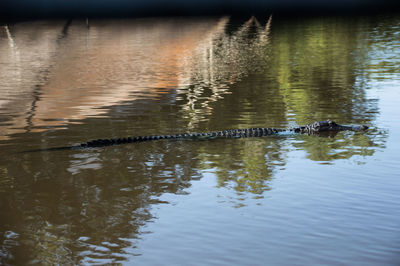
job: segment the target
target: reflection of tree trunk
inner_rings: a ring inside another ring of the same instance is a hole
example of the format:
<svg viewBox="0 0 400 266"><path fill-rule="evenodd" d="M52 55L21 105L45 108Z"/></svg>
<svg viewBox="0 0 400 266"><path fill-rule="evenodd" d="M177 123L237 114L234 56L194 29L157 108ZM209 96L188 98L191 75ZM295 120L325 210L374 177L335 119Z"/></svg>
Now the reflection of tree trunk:
<svg viewBox="0 0 400 266"><path fill-rule="evenodd" d="M32 101L30 109L27 113L26 122L26 131L29 132L30 132L31 128L33 125L32 120L35 114L36 107L36 103L40 100L40 93L41 85L35 85L35 87L32 93L33 97L33 101Z"/></svg>
<svg viewBox="0 0 400 266"><path fill-rule="evenodd" d="M4 26L9 42L9 44L11 48L15 48L15 43L13 39L12 34L10 32L8 25L7 25L5 26Z"/></svg>
<svg viewBox="0 0 400 266"><path fill-rule="evenodd" d="M27 132L29 132L33 126L33 122L32 122L34 115L35 117L35 112L37 108L37 102L40 101L41 89L43 85L43 84L36 84L32 93L33 97L33 100L30 109L27 113L26 124L26 128ZM54 52L54 56L57 56L57 51L59 47L62 40L66 38L68 34L68 30L71 24L72 20L73 19L68 19L63 28L61 33L60 34L57 38L56 43L57 44ZM51 71L52 65L51 63L49 67L38 73L40 74L38 75L40 79L44 80L44 84L47 83L49 80L49 76Z"/></svg>

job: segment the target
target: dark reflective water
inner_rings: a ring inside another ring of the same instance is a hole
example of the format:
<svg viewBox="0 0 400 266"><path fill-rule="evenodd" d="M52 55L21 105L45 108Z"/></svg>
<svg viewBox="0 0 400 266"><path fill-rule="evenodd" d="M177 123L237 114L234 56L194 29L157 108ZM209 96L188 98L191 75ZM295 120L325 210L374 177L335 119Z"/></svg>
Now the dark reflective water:
<svg viewBox="0 0 400 266"><path fill-rule="evenodd" d="M88 264L129 263L156 265L228 265L277 265L353 264L358 265L397 265L400 261L400 192L399 168L400 125L398 101L400 94L400 17L288 19L273 17L233 20L227 17L215 18L147 19L87 21L40 21L3 25L0 29L0 255L2 264ZM346 124L365 124L371 127L367 132L343 132L331 137L293 135L246 139L222 139L207 141L157 141L90 149L32 152L24 151L77 144L91 139L190 132L199 132L248 127L290 127L328 118Z"/></svg>

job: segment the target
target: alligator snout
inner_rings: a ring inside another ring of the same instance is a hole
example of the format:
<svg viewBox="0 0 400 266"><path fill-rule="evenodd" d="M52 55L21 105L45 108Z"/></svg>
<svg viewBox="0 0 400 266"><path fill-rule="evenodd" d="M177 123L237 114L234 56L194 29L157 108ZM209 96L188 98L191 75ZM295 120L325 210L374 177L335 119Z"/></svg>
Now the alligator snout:
<svg viewBox="0 0 400 266"><path fill-rule="evenodd" d="M350 126L352 131L366 131L369 127L365 125L354 125Z"/></svg>

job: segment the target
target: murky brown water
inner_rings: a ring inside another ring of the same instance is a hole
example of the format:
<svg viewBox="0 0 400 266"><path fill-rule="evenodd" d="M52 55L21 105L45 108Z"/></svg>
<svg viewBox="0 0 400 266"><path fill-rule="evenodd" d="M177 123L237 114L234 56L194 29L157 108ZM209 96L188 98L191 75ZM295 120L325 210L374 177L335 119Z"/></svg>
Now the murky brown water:
<svg viewBox="0 0 400 266"><path fill-rule="evenodd" d="M400 125L398 100L400 96L400 16L368 18L321 18L290 20L274 17L232 21L229 17L205 18L106 20L90 20L88 28L85 20L24 22L0 26L0 255L2 264L100 264L115 263L145 265L313 265L320 264L395 265L400 262L400 183L399 169ZM188 132L199 132L248 127L290 127L328 118L346 124L367 124L372 128L366 133L342 132L331 138L297 135L244 139L225 139L205 141L157 141L90 149L29 152L24 151L77 144L91 139Z"/></svg>

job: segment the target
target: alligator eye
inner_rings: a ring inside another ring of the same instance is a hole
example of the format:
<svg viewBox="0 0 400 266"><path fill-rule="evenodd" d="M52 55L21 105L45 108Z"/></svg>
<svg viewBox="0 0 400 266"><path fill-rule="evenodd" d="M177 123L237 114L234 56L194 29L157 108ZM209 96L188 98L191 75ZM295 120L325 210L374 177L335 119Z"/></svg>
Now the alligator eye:
<svg viewBox="0 0 400 266"><path fill-rule="evenodd" d="M337 126L337 123L332 120L328 120L329 127L330 126Z"/></svg>
<svg viewBox="0 0 400 266"><path fill-rule="evenodd" d="M320 129L320 124L318 123L314 123L312 127L312 130L315 131L319 131Z"/></svg>

